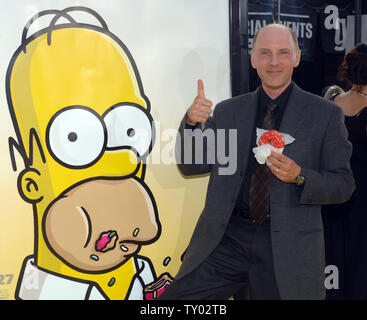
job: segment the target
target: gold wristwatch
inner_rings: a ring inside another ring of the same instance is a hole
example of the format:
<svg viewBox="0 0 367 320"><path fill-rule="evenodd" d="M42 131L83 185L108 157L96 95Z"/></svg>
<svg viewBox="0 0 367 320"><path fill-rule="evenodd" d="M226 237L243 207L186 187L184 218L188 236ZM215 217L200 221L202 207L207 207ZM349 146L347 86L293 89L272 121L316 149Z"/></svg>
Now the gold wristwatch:
<svg viewBox="0 0 367 320"><path fill-rule="evenodd" d="M305 174L303 168L301 168L301 172L300 173L297 177L295 182L297 186L300 186L304 185L305 181Z"/></svg>

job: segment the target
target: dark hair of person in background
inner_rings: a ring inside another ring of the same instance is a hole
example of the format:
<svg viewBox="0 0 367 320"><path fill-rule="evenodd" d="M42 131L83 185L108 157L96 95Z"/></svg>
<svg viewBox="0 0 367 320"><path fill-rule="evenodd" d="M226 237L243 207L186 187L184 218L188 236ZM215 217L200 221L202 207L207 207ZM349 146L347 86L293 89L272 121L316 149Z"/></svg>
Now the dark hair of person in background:
<svg viewBox="0 0 367 320"><path fill-rule="evenodd" d="M346 82L350 88L354 84L361 87L367 84L367 45L363 43L360 43L349 51L345 56L343 61L339 68L337 75L337 78L339 81Z"/></svg>

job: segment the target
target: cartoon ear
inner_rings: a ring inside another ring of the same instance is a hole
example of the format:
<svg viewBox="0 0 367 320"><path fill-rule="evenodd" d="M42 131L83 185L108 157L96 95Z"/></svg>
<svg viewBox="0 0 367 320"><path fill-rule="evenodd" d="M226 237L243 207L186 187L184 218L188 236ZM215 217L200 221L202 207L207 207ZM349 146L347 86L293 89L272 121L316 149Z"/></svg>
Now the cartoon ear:
<svg viewBox="0 0 367 320"><path fill-rule="evenodd" d="M23 200L30 203L36 203L42 200L43 196L40 189L40 179L41 175L39 171L35 169L29 168L24 170L19 174L18 179L18 191Z"/></svg>

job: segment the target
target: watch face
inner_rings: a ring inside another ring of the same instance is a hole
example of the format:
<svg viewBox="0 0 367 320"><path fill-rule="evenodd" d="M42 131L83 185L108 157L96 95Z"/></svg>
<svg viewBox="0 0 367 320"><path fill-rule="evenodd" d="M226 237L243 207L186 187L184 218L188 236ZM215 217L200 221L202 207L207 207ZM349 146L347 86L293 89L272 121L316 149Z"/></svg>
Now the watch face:
<svg viewBox="0 0 367 320"><path fill-rule="evenodd" d="M303 176L298 176L296 180L296 184L298 185L302 185L304 183L305 179Z"/></svg>

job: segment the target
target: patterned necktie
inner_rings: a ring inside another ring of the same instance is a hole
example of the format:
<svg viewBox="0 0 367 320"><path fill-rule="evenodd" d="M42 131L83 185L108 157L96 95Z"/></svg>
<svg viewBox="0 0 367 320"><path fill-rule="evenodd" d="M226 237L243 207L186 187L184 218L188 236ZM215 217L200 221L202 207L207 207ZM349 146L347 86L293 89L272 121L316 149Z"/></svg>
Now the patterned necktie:
<svg viewBox="0 0 367 320"><path fill-rule="evenodd" d="M269 173L269 169L266 164L260 165L256 160L253 172L251 176L251 180L249 194L249 205L250 217L255 220L255 222L260 226L265 217L269 212L269 200L268 202L269 195L268 191ZM275 120L273 116L273 112L277 106L271 101L267 106L267 110L263 122L263 129L269 130L274 129L275 124Z"/></svg>

